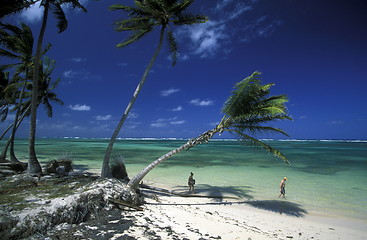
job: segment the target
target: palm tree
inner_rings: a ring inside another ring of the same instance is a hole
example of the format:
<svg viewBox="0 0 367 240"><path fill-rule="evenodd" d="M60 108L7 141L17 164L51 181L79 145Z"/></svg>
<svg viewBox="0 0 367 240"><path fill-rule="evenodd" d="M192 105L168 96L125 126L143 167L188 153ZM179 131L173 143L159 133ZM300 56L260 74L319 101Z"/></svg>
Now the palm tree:
<svg viewBox="0 0 367 240"><path fill-rule="evenodd" d="M49 11L52 10L55 15L57 19L57 26L60 33L66 30L68 23L64 12L61 6L62 4L69 3L73 8L77 8L81 9L86 12L86 10L79 2L79 0L42 0L41 5L44 9L43 14L42 23L39 34L37 43L36 52L34 60L34 67L33 82L32 91L31 114L30 126L29 145L29 154L28 167L27 171L29 174L36 175L42 173L42 170L36 156L35 145L36 131L37 105L39 90L38 81L39 83L40 71L39 73L42 51L43 40L46 28L48 17Z"/></svg>
<svg viewBox="0 0 367 240"><path fill-rule="evenodd" d="M148 65L145 70L141 79L115 130L112 135L105 153L101 174L102 177L112 177L109 165L111 155L114 143L138 96L157 57L161 49L164 37L165 37L167 31L167 37L169 42L173 65L175 65L177 60L177 46L176 41L172 32L170 24L177 25L189 25L207 22L207 17L198 15L194 15L184 12L195 0L141 0L139 1L135 1L135 6L113 5L109 8L112 10L122 10L128 13L130 18L115 22L115 31L132 31L132 34L124 41L117 45L117 47L125 47L139 40L156 27L160 26L160 32L158 45Z"/></svg>
<svg viewBox="0 0 367 240"><path fill-rule="evenodd" d="M38 97L38 105L42 104L45 107L48 117L52 117L53 113L53 108L50 102L53 102L61 105L65 104L57 96L53 91L58 85L60 78L53 82L51 79L51 75L55 67L55 60L50 59L45 56L40 66L40 84L39 82L40 89L40 93ZM16 116L13 124L13 130L11 135L0 157L0 159L5 159L7 149L10 145L10 160L13 162L17 162L14 151L14 143L15 133L20 124L24 118L30 115L31 99L23 103L22 98L23 94L20 94L20 99L18 104L15 110L17 110ZM26 86L28 90L32 90L32 84L28 84L24 86ZM29 91L28 94L24 94L25 98L30 98ZM24 88L21 90L24 91Z"/></svg>
<svg viewBox="0 0 367 240"><path fill-rule="evenodd" d="M216 134L226 131L234 134L238 136L244 141L248 141L254 145L262 148L288 163L287 159L280 151L257 139L249 135L257 133L280 133L289 136L282 129L264 125L272 121L277 120L291 119L287 114L287 110L285 106L287 99L286 95L268 96L270 93L270 88L275 84L269 84L261 85L260 76L260 72L254 72L253 74L236 84L233 94L228 99L225 103L222 111L224 115L221 121L215 128L205 132L199 136L190 140L185 144L164 155L156 160L131 179L128 185L131 189L137 189L140 182L153 168L174 155L184 150L187 150L197 145L207 142Z"/></svg>
<svg viewBox="0 0 367 240"><path fill-rule="evenodd" d="M22 23L20 28L13 25L0 23L0 46L4 47L0 49L0 55L16 60L16 62L12 64L4 65L1 67L2 69L15 68L15 73L10 82L3 90L4 99L8 99L8 102L16 105L15 106L12 111L16 111L15 119L14 120L12 133L8 142L5 147L3 152L0 157L5 159L8 146L11 145L10 159L14 162L18 162L14 153L14 138L17 127L18 119L22 110L21 107L25 89L28 79L28 73L32 66L33 62L33 43L34 41L31 29L26 25ZM17 104L15 104L17 97L19 100ZM21 87L22 91L19 91L19 87Z"/></svg>

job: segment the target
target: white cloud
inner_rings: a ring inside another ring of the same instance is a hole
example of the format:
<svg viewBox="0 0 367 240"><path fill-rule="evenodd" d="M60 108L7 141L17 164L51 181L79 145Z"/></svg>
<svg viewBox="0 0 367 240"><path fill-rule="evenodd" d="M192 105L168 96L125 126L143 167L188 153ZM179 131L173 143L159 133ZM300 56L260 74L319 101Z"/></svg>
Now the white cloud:
<svg viewBox="0 0 367 240"><path fill-rule="evenodd" d="M28 23L33 23L38 22L42 19L43 13L43 7L40 7L40 3L42 2L38 2L34 4L29 8L21 12L20 15L21 18Z"/></svg>
<svg viewBox="0 0 367 240"><path fill-rule="evenodd" d="M190 54L198 56L202 58L208 58L213 57L219 54L226 56L232 51L232 46L234 41L241 42L249 42L256 39L270 36L282 23L281 21L269 19L268 17L264 16L258 19L253 20L245 18L247 13L251 11L255 11L258 0L239 1L233 0L219 0L213 8L208 8L206 11L210 13L211 17L209 21L202 24L198 24L178 29L174 34L179 36L177 38L190 44L191 52ZM189 54L185 56L189 59Z"/></svg>
<svg viewBox="0 0 367 240"><path fill-rule="evenodd" d="M186 123L186 121L184 120L180 120L176 117L172 117L174 118L160 118L154 121L149 125L152 127L159 128L161 127L165 127L169 125L180 125Z"/></svg>
<svg viewBox="0 0 367 240"><path fill-rule="evenodd" d="M64 71L63 76L66 78L74 78L76 76L76 72L75 72L72 70L66 70L68 71Z"/></svg>
<svg viewBox="0 0 367 240"><path fill-rule="evenodd" d="M75 63L86 62L86 58L74 57L75 58L71 58L70 61Z"/></svg>
<svg viewBox="0 0 367 240"><path fill-rule="evenodd" d="M197 106L209 106L214 104L215 103L211 100L201 100L197 98L198 99L194 99L190 101L190 104Z"/></svg>
<svg viewBox="0 0 367 240"><path fill-rule="evenodd" d="M75 104L77 105L72 106L74 105L69 105L69 107L71 110L78 111L90 111L91 109L91 107L84 104L83 105L79 104Z"/></svg>
<svg viewBox="0 0 367 240"><path fill-rule="evenodd" d="M173 125L180 125L186 123L186 120L179 120L177 121L171 121L170 124Z"/></svg>
<svg viewBox="0 0 367 240"><path fill-rule="evenodd" d="M334 120L330 122L328 122L328 124L335 125L339 125L344 124L344 121L338 120Z"/></svg>
<svg viewBox="0 0 367 240"><path fill-rule="evenodd" d="M171 95L175 93L180 91L180 89L172 88L168 88L170 89L160 91L160 95L166 97Z"/></svg>
<svg viewBox="0 0 367 240"><path fill-rule="evenodd" d="M226 40L230 38L226 31L225 25L220 22L214 21L209 21L206 23L200 24L188 27L183 31L179 32L179 33L187 36L191 41L192 46L191 47L193 50L193 54L198 55L201 57L205 57L212 56L220 50L220 48Z"/></svg>
<svg viewBox="0 0 367 240"><path fill-rule="evenodd" d="M117 66L121 67L125 67L128 66L128 63L122 62L118 63L117 62Z"/></svg>
<svg viewBox="0 0 367 240"><path fill-rule="evenodd" d="M162 122L154 122L149 125L152 127L158 128L167 126L167 124Z"/></svg>
<svg viewBox="0 0 367 240"><path fill-rule="evenodd" d="M184 110L182 109L184 108L180 105L181 106L177 106L176 108L171 109L171 111L175 111L176 112Z"/></svg>
<svg viewBox="0 0 367 240"><path fill-rule="evenodd" d="M128 116L128 119L135 119L139 117L139 115L135 112L131 111Z"/></svg>
<svg viewBox="0 0 367 240"><path fill-rule="evenodd" d="M112 116L111 115L107 115L103 116L99 115L94 118L98 121L104 121L112 119Z"/></svg>
<svg viewBox="0 0 367 240"><path fill-rule="evenodd" d="M94 75L88 71L84 69L83 69L76 71L71 69L63 72L63 77L66 78L71 79L88 80L100 80L101 78L100 76L96 75Z"/></svg>
<svg viewBox="0 0 367 240"><path fill-rule="evenodd" d="M21 18L28 23L35 23L41 21L43 16L43 10L44 8L40 6L41 1L38 1L29 8L21 12L20 15ZM74 10L72 6L72 4L68 3L61 5L63 9L64 13L68 14L69 12L70 11L75 12L79 12L82 11L77 8ZM85 7L87 6L88 0L80 0L79 2Z"/></svg>

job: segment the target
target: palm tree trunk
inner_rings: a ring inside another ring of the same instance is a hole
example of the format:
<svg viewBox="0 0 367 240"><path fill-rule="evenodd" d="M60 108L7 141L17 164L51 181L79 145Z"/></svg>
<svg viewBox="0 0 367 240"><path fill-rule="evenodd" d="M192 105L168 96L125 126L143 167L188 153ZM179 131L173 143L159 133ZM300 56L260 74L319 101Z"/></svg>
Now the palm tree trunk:
<svg viewBox="0 0 367 240"><path fill-rule="evenodd" d="M23 95L25 90L26 85L26 81L25 79L22 90L19 97L18 108L17 112L16 113L14 121L14 125L10 139L10 161L13 162L18 162L20 161L16 158L14 150L14 143L16 131L18 128L17 129L17 124L21 110L21 107L23 99Z"/></svg>
<svg viewBox="0 0 367 240"><path fill-rule="evenodd" d="M10 129L12 128L13 124L10 124L6 130L5 128L5 130L0 137L0 140L4 139L3 138Z"/></svg>
<svg viewBox="0 0 367 240"><path fill-rule="evenodd" d="M109 165L110 160L113 147L113 146L120 131L122 127L122 126L127 118L129 113L133 106L140 92L155 61L161 49L163 41L164 35L165 26L164 25L161 29L159 43L156 50L149 63L149 64L145 70L141 80L136 88L136 89L131 99L120 120L109 142L109 144L105 153L105 155L101 172L101 177L108 178L112 177L112 176Z"/></svg>
<svg viewBox="0 0 367 240"><path fill-rule="evenodd" d="M38 39L35 58L34 61L34 69L33 84L32 91L31 114L30 128L29 145L29 156L27 174L38 174L42 173L42 169L37 159L36 154L35 148L36 128L37 110L37 106L39 83L39 78L40 62L43 40L46 28L49 8L49 0L46 0L44 7L43 19Z"/></svg>
<svg viewBox="0 0 367 240"><path fill-rule="evenodd" d="M3 150L0 156L0 160L6 160L6 157L8 149L10 145L10 138L5 145Z"/></svg>
<svg viewBox="0 0 367 240"><path fill-rule="evenodd" d="M11 141L10 142L11 138L12 137L10 137L7 142L0 156L0 160L5 160L6 158L7 151L10 145ZM30 106L29 106L20 119L17 123L16 128L18 128L22 121L23 121ZM3 135L5 135L5 134L14 124L15 123L11 124Z"/></svg>
<svg viewBox="0 0 367 240"><path fill-rule="evenodd" d="M144 177L153 169L161 163L178 153L184 150L187 150L197 145L199 145L205 142L208 142L216 133L220 132L220 129L216 128L205 132L196 138L189 140L188 142L181 146L173 150L157 159L140 172L129 181L128 186L132 189L136 190L138 188L139 184Z"/></svg>

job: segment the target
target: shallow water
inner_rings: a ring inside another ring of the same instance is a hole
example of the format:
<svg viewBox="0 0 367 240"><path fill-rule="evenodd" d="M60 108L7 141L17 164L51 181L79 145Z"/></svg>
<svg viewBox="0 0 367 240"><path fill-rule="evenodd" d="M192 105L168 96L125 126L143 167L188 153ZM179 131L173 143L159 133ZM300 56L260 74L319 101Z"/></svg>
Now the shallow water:
<svg viewBox="0 0 367 240"><path fill-rule="evenodd" d="M175 188L185 188L190 172L194 172L198 191L211 191L216 194L234 194L250 200L258 201L279 200L279 182L286 175L288 179L286 186L286 200L296 204L307 212L319 212L330 215L343 216L367 220L367 141L277 141L268 141L268 143L282 151L292 163L288 165L261 150L246 145L242 145L236 141L213 141L180 153L159 166L146 176L144 181L160 183ZM39 160L43 163L66 155L70 155L77 167L92 169L99 172L102 165L102 161L107 144L107 140L99 139L38 139L36 148ZM118 140L114 148L114 157L123 157L130 177L142 169L155 159L186 142L182 140ZM16 140L16 152L19 159L27 159L27 140ZM1 150L4 143L0 143Z"/></svg>

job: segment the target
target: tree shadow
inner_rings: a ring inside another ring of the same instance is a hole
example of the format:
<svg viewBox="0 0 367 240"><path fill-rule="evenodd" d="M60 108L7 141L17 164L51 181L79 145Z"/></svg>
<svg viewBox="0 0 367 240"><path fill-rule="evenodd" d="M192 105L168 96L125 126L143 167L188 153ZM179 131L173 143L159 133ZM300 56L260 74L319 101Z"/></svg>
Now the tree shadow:
<svg viewBox="0 0 367 240"><path fill-rule="evenodd" d="M198 184L195 188L195 194L199 195L203 195L211 197L214 201L218 202L222 202L226 197L231 197L231 198L235 197L241 199L245 198L249 200L254 198L253 197L253 196L249 194L252 192L251 187L247 186L212 186L208 184ZM178 192L188 194L188 187L186 186L177 186L173 189Z"/></svg>
<svg viewBox="0 0 367 240"><path fill-rule="evenodd" d="M286 201L278 200L259 200L257 201L247 201L243 203L245 203L260 209L266 210L274 212L291 216L299 217L303 217L308 213L306 209L301 208L301 205L294 203Z"/></svg>

